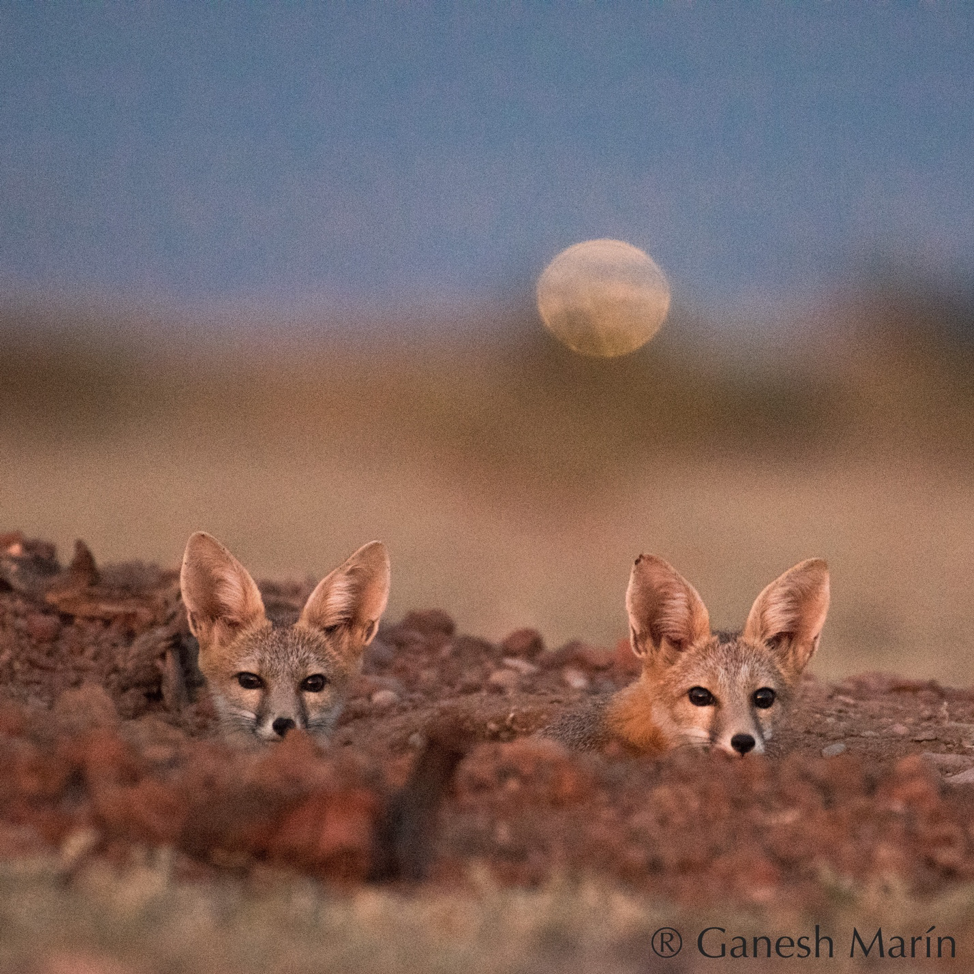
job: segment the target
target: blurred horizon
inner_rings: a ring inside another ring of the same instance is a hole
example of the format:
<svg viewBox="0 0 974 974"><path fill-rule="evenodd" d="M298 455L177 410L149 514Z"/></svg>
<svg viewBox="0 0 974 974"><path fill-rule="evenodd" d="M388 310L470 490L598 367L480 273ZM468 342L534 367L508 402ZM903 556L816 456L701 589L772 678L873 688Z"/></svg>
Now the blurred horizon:
<svg viewBox="0 0 974 974"><path fill-rule="evenodd" d="M277 305L271 301L232 301L195 304L83 293L14 291L0 293L0 338L38 328L42 333L74 331L82 340L88 330L97 343L112 335L124 344L163 340L176 344L222 342L285 348L339 339L360 346L412 341L477 346L531 340L542 325L533 284L463 301L389 302L369 301ZM880 317L903 333L919 328L921 341L941 333L963 344L974 343L974 265L969 273L929 273L886 259L849 269L812 298L755 301L723 309L708 308L678 294L661 328L679 333L679 341L689 345L711 346L716 356L737 360L756 354L798 354L829 339L838 338L864 314Z"/></svg>
<svg viewBox="0 0 974 974"><path fill-rule="evenodd" d="M815 672L830 678L874 668L951 682L974 683L974 602L969 595L974 566L974 355L972 304L935 291L902 294L875 288L850 296L771 342L714 342L679 312L645 348L617 360L595 360L572 354L544 331L533 309L510 305L503 318L470 329L475 341L411 327L373 339L359 331L301 332L284 341L275 327L212 336L96 313L69 321L0 315L0 527L55 541L65 559L76 537L87 541L100 563L142 559L176 567L188 534L202 528L219 537L259 579L320 577L368 539L385 540L393 558L392 620L413 608L442 607L468 632L496 640L521 625L537 628L552 647L574 638L609 646L625 636L624 593L631 560L643 550L665 556L699 589L717 625L739 625L761 587L807 556L825 556L833 571L833 606Z"/></svg>

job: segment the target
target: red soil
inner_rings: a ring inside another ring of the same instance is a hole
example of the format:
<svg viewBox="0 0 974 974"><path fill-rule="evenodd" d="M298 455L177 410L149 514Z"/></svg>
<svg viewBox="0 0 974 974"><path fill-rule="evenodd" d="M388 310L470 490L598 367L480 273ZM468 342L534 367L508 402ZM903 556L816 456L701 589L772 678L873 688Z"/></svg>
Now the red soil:
<svg viewBox="0 0 974 974"><path fill-rule="evenodd" d="M422 839L410 854L423 860L397 872L438 884L466 883L476 863L502 883L534 885L556 876L592 874L686 902L789 901L811 909L825 893L824 875L857 881L897 878L922 895L974 877L974 788L962 780L974 765L974 692L873 674L830 685L807 678L794 716L769 755L734 762L719 755L681 753L660 759L574 754L530 736L558 710L632 680L637 664L625 644L609 650L574 643L547 651L539 634L520 630L498 644L456 633L450 617L439 611L413 613L380 629L330 747L323 749L298 732L273 748L232 749L216 736L211 705L193 667L194 646L179 599L177 572L136 563L99 569L81 544L70 567L61 567L51 546L13 534L0 536L0 851L4 858L53 849L70 868L98 855L123 860L136 847L164 845L176 849L177 870L188 876L284 866L337 882L358 883L379 872L404 798L389 806L422 753L445 781L453 764L436 765L436 748L460 747L464 754L437 814L426 809ZM296 584L261 586L267 599L301 603L308 589ZM435 798L421 780L405 793L407 810Z"/></svg>

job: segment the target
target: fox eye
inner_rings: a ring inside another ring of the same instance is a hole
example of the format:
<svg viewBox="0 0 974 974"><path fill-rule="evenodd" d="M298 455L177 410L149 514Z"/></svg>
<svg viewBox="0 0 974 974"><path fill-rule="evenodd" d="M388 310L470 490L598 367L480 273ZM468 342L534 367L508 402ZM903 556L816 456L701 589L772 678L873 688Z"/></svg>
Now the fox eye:
<svg viewBox="0 0 974 974"><path fill-rule="evenodd" d="M300 685L302 691L316 693L321 692L324 688L328 681L326 677L321 674L314 674L304 679Z"/></svg>
<svg viewBox="0 0 974 974"><path fill-rule="evenodd" d="M248 672L242 672L237 675L238 683L243 689L254 690L262 688L264 684L262 679L256 674Z"/></svg>
<svg viewBox="0 0 974 974"><path fill-rule="evenodd" d="M775 701L776 695L775 691L770 688L761 688L754 692L753 699L754 705L759 708L765 709L771 707Z"/></svg>
<svg viewBox="0 0 974 974"><path fill-rule="evenodd" d="M689 690L688 695L690 701L693 705L701 707L714 705L715 699L709 690L699 686L695 686Z"/></svg>

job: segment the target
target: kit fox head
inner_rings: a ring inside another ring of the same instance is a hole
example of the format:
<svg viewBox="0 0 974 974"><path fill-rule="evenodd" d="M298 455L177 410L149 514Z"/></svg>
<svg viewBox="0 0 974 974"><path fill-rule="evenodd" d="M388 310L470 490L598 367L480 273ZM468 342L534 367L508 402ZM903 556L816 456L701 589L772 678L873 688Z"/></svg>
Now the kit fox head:
<svg viewBox="0 0 974 974"><path fill-rule="evenodd" d="M296 619L268 618L260 592L248 572L220 542L202 531L189 538L181 568L181 588L190 628L199 641L199 667L210 688L222 726L228 734L273 741L282 739L290 730L299 727L323 738L329 734L340 712L351 679L359 670L363 651L373 638L389 595L390 565L385 546L375 541L359 549L317 585Z"/></svg>
<svg viewBox="0 0 974 974"><path fill-rule="evenodd" d="M638 737L638 722L648 716L658 738L668 747L688 745L720 750L733 755L763 752L777 719L788 704L800 675L817 648L829 605L829 577L826 563L819 559L804 560L771 583L757 596L741 633L711 632L708 612L696 590L666 561L651 555L641 555L633 568L626 598L633 650L643 661L643 673L630 704L616 718L629 725L628 738ZM637 701L651 712L640 716Z"/></svg>

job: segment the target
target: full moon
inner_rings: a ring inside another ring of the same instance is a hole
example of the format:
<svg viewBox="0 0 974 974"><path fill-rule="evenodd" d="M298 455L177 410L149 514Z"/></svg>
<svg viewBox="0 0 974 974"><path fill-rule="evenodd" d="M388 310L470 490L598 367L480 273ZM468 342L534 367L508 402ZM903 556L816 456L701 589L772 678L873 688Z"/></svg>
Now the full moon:
<svg viewBox="0 0 974 974"><path fill-rule="evenodd" d="M578 243L560 252L543 271L537 282L537 307L544 325L563 343L578 354L607 358L628 354L648 342L659 330L669 310L670 289L664 274L650 257L635 246L614 239L599 239Z"/></svg>

